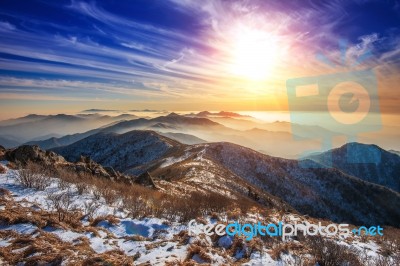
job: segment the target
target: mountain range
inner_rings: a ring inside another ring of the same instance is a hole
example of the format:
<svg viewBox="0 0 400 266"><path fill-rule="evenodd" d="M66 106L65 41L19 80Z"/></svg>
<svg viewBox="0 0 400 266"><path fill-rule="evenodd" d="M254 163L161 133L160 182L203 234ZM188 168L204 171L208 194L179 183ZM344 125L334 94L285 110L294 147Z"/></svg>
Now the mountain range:
<svg viewBox="0 0 400 266"><path fill-rule="evenodd" d="M111 133L97 133L70 145L53 149L57 153L72 161L78 160L82 154L105 166L109 166L126 174L139 175L148 171L154 178L158 186L168 191L175 191L180 194L184 190L201 189L207 191L217 191L234 195L236 193L246 195L249 186L267 199L279 199L300 213L337 222L344 222L369 225L380 224L397 226L400 222L400 194L392 189L391 183L380 184L381 176L370 175L368 179L355 175L338 165L337 168L304 168L298 161L269 156L239 145L225 142L186 145L161 135L153 131L145 131L135 130L123 134ZM381 149L383 160L389 159L393 161L384 164L393 172L399 167L398 156ZM357 144L362 156L367 156L372 152L369 145ZM343 145L339 150L347 149L352 144Z"/></svg>
<svg viewBox="0 0 400 266"><path fill-rule="evenodd" d="M119 121L132 119L138 117L128 114L124 114L116 116L112 116L96 114L86 114L68 115L64 114L52 115L38 115L32 114L27 116L15 119L11 119L0 122L0 144L11 147L16 146L28 141L35 141L58 137L73 133L82 132L95 128L97 128Z"/></svg>
<svg viewBox="0 0 400 266"><path fill-rule="evenodd" d="M183 143L192 144L206 142L211 142L228 141L260 151L264 153L289 158L297 158L302 151L308 148L318 148L319 142L313 139L298 141L294 140L294 136L290 131L290 123L285 122L281 122L262 124L250 121L246 121L238 119L233 120L240 123L249 123L250 126L258 125L264 128L252 128L243 130L235 129L202 116L188 116L171 113L171 114L154 118L136 118L128 120L117 121L104 127L92 129L82 133L69 134L58 138L51 138L40 141L30 141L24 144L33 145L38 145L44 149L48 149L68 145L80 140L88 136L101 132L106 132L123 133L132 130L155 130L161 134L169 134L170 137ZM314 126L299 126L299 140L303 136L313 134ZM233 119L233 118L218 117L221 119Z"/></svg>

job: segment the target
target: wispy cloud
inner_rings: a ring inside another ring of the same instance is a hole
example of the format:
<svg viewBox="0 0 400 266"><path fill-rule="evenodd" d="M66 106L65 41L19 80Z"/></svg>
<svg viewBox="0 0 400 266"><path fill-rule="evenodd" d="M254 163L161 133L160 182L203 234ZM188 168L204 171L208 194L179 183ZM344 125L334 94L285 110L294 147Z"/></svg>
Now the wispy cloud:
<svg viewBox="0 0 400 266"><path fill-rule="evenodd" d="M15 26L6 21L0 21L0 31L11 31L15 29Z"/></svg>
<svg viewBox="0 0 400 266"><path fill-rule="evenodd" d="M62 20L42 18L20 13L16 10L8 13L0 9L0 31L4 32L0 44L0 68L3 72L0 76L0 98L15 91L13 95L32 93L51 93L56 97L70 97L77 94L90 99L92 93L102 97L116 98L126 94L133 99L141 99L145 97L191 99L196 102L206 98L219 99L251 97L255 98L273 94L283 98L285 91L285 80L290 77L320 73L324 70L315 58L316 52L322 52L336 62L341 56L337 44L342 37L338 28L353 18L348 5L355 2L338 0L316 5L314 1L300 2L294 1L290 2L274 1L170 0L165 6L172 12L179 12L196 18L195 30L184 30L185 21L177 23L180 27L154 25L153 21L130 17L128 13L112 11L102 1L72 1L66 5L47 5L52 12L68 17L69 24ZM232 46L236 38L244 37L240 29L256 29L275 38L280 48L279 59L270 80L262 84L256 84L243 80L228 71L232 60ZM370 50L373 56L367 65L387 74L398 61L400 47L395 36L373 31L356 36L348 42L348 59L353 60ZM158 18L153 14L153 20Z"/></svg>

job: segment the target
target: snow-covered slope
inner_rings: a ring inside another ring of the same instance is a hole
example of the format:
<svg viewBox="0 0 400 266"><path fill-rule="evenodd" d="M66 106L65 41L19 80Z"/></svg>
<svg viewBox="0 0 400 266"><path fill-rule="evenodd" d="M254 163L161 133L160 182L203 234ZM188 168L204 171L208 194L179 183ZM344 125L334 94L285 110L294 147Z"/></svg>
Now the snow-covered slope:
<svg viewBox="0 0 400 266"><path fill-rule="evenodd" d="M349 222L359 224L383 224L396 226L400 225L400 194L384 187L373 184L348 175L336 169L322 169L304 168L296 161L268 156L234 144L226 143L216 143L208 145L206 152L213 160L219 162L232 172L256 186L273 195L282 199L302 213L330 219L337 222Z"/></svg>
<svg viewBox="0 0 400 266"><path fill-rule="evenodd" d="M321 169L303 168L297 161L268 156L247 148L229 143L212 143L193 145L184 145L151 131L133 131L123 134L101 134L92 136L69 146L63 147L55 150L70 160L75 160L82 154L89 156L94 160L106 166L111 166L118 170L139 175L148 170L159 186L169 191L176 191L181 194L184 187L189 190L201 189L205 191L222 191L229 194L248 197L250 189L260 195L264 195L262 204L283 205L290 205L301 213L332 220L336 222L346 222L369 225L377 224L397 226L400 224L400 194L384 187L373 184L354 177L336 169ZM276 202L278 198L282 203Z"/></svg>
<svg viewBox="0 0 400 266"><path fill-rule="evenodd" d="M5 169L5 173L0 174L0 265L165 265L271 265L302 265L306 263L316 264L323 261L348 265L349 261L359 263L353 265L375 265L385 262L395 265L399 262L399 253L394 245L399 245L391 238L379 239L350 236L345 238L328 237L320 242L321 250L329 246L322 256L311 247L316 246L314 241L298 237L290 237L284 240L269 237L262 240L256 239L247 242L243 237L234 236L210 237L203 234L188 236L188 225L169 219L150 217L135 219L129 215L129 210L118 200L110 204L102 197L96 197L96 187L92 187L84 193L79 193L76 185L62 183L58 178L52 178L50 184L43 190L28 189L20 185L16 180L19 171L9 169L5 166L8 162L0 162L1 166ZM249 212L241 216L240 221L252 223L262 221L294 223L317 222L309 218L294 214L281 212L271 209L266 215L256 212ZM68 209L72 218L60 220L57 215L58 211L54 202L54 195L67 194L71 205ZM210 217L199 217L195 224L207 223L212 224L233 222L227 213L220 213ZM88 206L94 203L97 207L88 212Z"/></svg>

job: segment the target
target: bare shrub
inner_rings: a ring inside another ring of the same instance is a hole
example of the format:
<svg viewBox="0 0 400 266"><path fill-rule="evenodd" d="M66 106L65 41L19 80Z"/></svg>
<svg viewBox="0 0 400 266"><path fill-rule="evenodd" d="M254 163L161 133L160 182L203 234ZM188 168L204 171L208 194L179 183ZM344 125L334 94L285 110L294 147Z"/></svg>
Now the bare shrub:
<svg viewBox="0 0 400 266"><path fill-rule="evenodd" d="M118 197L117 192L114 190L110 188L106 187L102 187L100 190L101 195L102 195L105 200L107 204L111 205L114 204Z"/></svg>
<svg viewBox="0 0 400 266"><path fill-rule="evenodd" d="M64 179L60 179L58 183L58 188L62 190L66 190L66 189L70 188L71 184L65 180Z"/></svg>
<svg viewBox="0 0 400 266"><path fill-rule="evenodd" d="M331 266L342 265L350 265L355 266L362 265L358 257L358 251L336 243L333 240L325 239L319 236L313 237L307 237L307 243L311 250L311 254L319 265Z"/></svg>
<svg viewBox="0 0 400 266"><path fill-rule="evenodd" d="M71 193L69 191L65 191L60 193L50 192L47 194L47 198L50 202L50 207L51 207L55 210L58 215L58 220L61 221L67 220L71 218L71 214L72 216L75 212L75 206L73 205L73 201Z"/></svg>
<svg viewBox="0 0 400 266"><path fill-rule="evenodd" d="M98 199L99 201L102 195L101 191L98 189L96 188L92 190L92 193L94 197L94 199L98 201Z"/></svg>
<svg viewBox="0 0 400 266"><path fill-rule="evenodd" d="M391 227L386 227L385 229L385 233L382 238L382 240L380 244L381 248L381 253L384 257L389 256L393 256L397 254L399 254L400 256L400 229Z"/></svg>
<svg viewBox="0 0 400 266"><path fill-rule="evenodd" d="M150 208L149 208L145 199L139 196L140 197L131 196L127 196L122 199L124 208L126 208L129 212L130 216L133 218L142 218L147 216L152 213Z"/></svg>
<svg viewBox="0 0 400 266"><path fill-rule="evenodd" d="M100 204L94 201L87 201L89 202L84 202L84 215L90 220L92 220L96 211L100 208Z"/></svg>
<svg viewBox="0 0 400 266"><path fill-rule="evenodd" d="M380 255L376 256L378 257L373 258L371 262L370 261L370 265L379 266L396 266L400 264L396 264L396 262L389 257Z"/></svg>
<svg viewBox="0 0 400 266"><path fill-rule="evenodd" d="M173 216L178 217L181 222L186 222L196 218L200 216L210 215L214 212L221 213L225 212L232 204L229 199L224 196L219 195L215 193L208 193L192 192L188 197L182 198L175 198L169 201L164 202L166 206L163 207L168 211L169 216Z"/></svg>
<svg viewBox="0 0 400 266"><path fill-rule="evenodd" d="M43 190L51 184L51 179L48 174L48 173L44 167L40 165L30 162L28 162L25 168L19 170L17 175L16 176L16 181L25 187L29 188L33 188L41 190Z"/></svg>
<svg viewBox="0 0 400 266"><path fill-rule="evenodd" d="M60 168L56 169L54 169L55 171L54 175L59 178L59 179L64 181L68 183L75 183L79 180L77 174L71 170L64 169Z"/></svg>
<svg viewBox="0 0 400 266"><path fill-rule="evenodd" d="M81 195L86 192L88 192L89 188L87 183L81 182L79 182L75 184L78 194Z"/></svg>

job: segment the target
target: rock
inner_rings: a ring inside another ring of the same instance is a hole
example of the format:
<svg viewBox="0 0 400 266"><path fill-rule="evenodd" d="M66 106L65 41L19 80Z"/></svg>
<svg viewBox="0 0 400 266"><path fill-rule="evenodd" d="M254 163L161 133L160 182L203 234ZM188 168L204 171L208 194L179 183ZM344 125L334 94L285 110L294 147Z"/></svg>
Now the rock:
<svg viewBox="0 0 400 266"><path fill-rule="evenodd" d="M2 146L0 144L0 160L4 160L5 159L5 155L6 149Z"/></svg>
<svg viewBox="0 0 400 266"><path fill-rule="evenodd" d="M39 146L33 145L24 145L13 149L6 149L0 145L0 159L5 160L15 163L19 167L23 167L29 162L39 163L46 166L58 167L79 173L86 173L124 183L131 184L133 177L122 174L110 167L104 167L96 162L85 156L81 156L77 163L68 162L61 156L52 151L46 151L39 148ZM144 177L142 182L148 185L155 186L150 176L150 181L144 181L149 178Z"/></svg>
<svg viewBox="0 0 400 266"><path fill-rule="evenodd" d="M61 156L53 152L49 151L44 151L39 148L39 146L34 145L32 146L28 145L24 145L13 149L7 150L5 154L5 159L16 163L20 163L23 165L30 161L44 164L45 165L67 164L68 162Z"/></svg>
<svg viewBox="0 0 400 266"><path fill-rule="evenodd" d="M146 172L138 176L134 181L134 183L142 185L148 187L157 188L156 184L155 184L153 179L149 172L147 170Z"/></svg>
<svg viewBox="0 0 400 266"><path fill-rule="evenodd" d="M113 177L118 177L120 174L113 169L112 167L106 166L104 168L105 172L106 170L108 174Z"/></svg>

